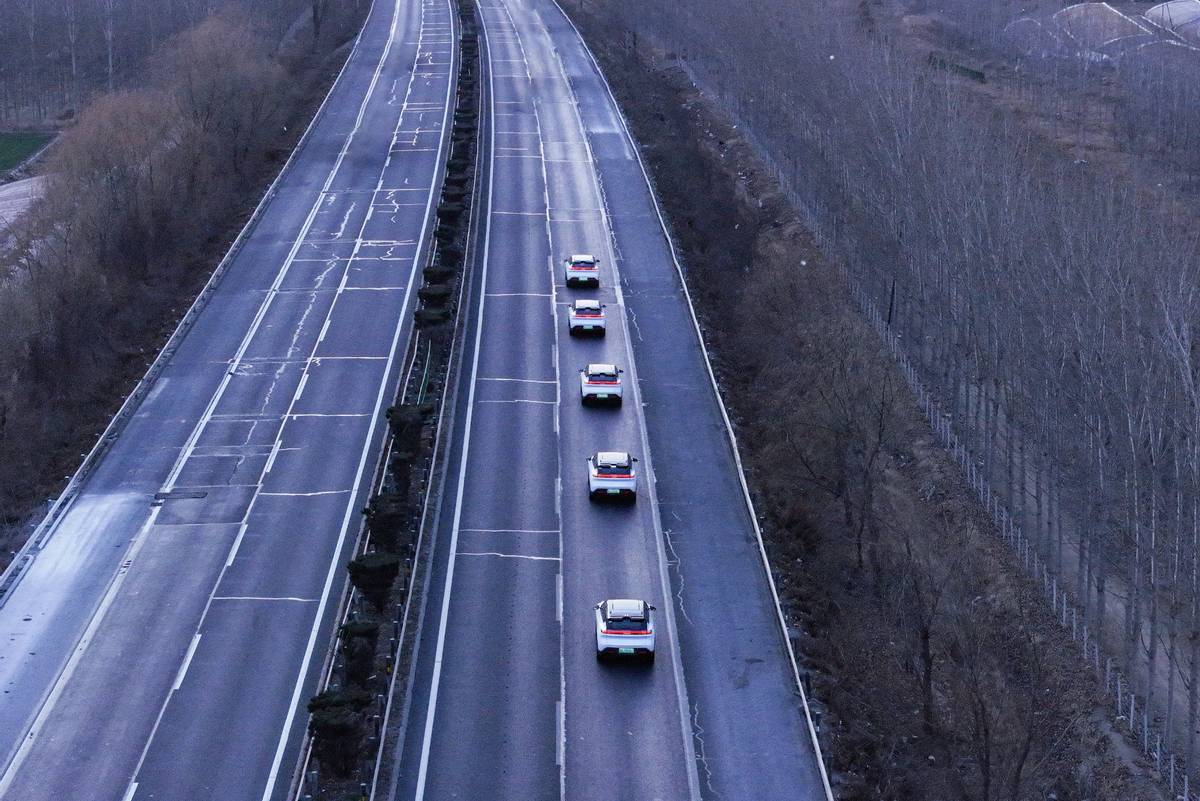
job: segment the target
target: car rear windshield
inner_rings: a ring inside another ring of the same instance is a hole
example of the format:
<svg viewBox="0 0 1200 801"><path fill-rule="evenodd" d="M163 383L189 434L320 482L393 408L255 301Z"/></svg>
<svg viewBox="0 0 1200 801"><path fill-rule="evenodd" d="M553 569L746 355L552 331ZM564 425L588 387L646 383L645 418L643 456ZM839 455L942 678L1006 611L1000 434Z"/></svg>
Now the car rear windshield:
<svg viewBox="0 0 1200 801"><path fill-rule="evenodd" d="M608 372L591 372L588 377L591 379L600 380L614 380L618 377L616 373Z"/></svg>
<svg viewBox="0 0 1200 801"><path fill-rule="evenodd" d="M626 618L612 619L610 618L607 622L606 626L608 630L615 631L647 631L647 621L643 619L638 620Z"/></svg>
<svg viewBox="0 0 1200 801"><path fill-rule="evenodd" d="M630 472L630 465L625 465L602 464L597 467L597 473L602 476L615 475L628 475Z"/></svg>

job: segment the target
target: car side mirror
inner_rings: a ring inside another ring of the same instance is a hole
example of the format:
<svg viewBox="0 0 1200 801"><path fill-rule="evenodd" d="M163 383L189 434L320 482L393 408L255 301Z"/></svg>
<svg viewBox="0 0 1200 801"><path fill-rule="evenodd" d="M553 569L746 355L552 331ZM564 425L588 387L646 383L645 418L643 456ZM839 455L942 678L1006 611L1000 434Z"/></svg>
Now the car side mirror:
<svg viewBox="0 0 1200 801"><path fill-rule="evenodd" d="M648 609L653 611L657 609L657 607L653 605L649 605L650 604L647 605Z"/></svg>
<svg viewBox="0 0 1200 801"><path fill-rule="evenodd" d="M595 609L599 610L602 606L602 603L598 603L594 605L594 609Z"/></svg>
<svg viewBox="0 0 1200 801"><path fill-rule="evenodd" d="M639 461L639 459L635 457L631 457L631 462L635 462L635 463Z"/></svg>

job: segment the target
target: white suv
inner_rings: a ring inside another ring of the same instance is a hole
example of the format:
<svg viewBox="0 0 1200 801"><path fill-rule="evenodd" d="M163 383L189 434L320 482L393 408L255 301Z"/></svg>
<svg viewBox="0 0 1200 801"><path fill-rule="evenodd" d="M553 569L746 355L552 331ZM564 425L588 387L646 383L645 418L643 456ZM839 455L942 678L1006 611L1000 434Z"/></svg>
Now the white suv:
<svg viewBox="0 0 1200 801"><path fill-rule="evenodd" d="M569 310L569 332L571 336L590 335L604 337L606 330L605 306L596 300L576 300Z"/></svg>
<svg viewBox="0 0 1200 801"><path fill-rule="evenodd" d="M623 599L611 599L595 605L596 645L597 660L601 660L610 655L636 657L640 656L650 661L654 661L655 649L655 633L652 612L656 608L643 600Z"/></svg>
<svg viewBox="0 0 1200 801"><path fill-rule="evenodd" d="M636 458L625 452L598 452L587 458L589 499L594 500L607 499L636 501L637 480L633 464L637 462Z"/></svg>
<svg viewBox="0 0 1200 801"><path fill-rule="evenodd" d="M564 274L567 287L600 287L598 261L592 254L574 254L564 261Z"/></svg>
<svg viewBox="0 0 1200 801"><path fill-rule="evenodd" d="M581 400L584 406L593 403L620 406L622 402L622 388L620 376L624 372L614 364L594 363L588 365L580 373Z"/></svg>

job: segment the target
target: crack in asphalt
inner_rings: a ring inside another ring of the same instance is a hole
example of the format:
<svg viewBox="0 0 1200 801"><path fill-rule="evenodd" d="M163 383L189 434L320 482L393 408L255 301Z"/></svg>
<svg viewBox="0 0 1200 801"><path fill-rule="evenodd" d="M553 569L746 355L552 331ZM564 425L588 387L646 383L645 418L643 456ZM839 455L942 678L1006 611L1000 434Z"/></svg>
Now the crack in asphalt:
<svg viewBox="0 0 1200 801"><path fill-rule="evenodd" d="M703 768L705 775L705 784L711 797L723 797L723 794L716 790L712 783L713 774L708 764L704 736L705 729L699 724L699 704L692 704L692 720L693 738L698 744L696 751L696 758Z"/></svg>
<svg viewBox="0 0 1200 801"><path fill-rule="evenodd" d="M689 625L693 625L684 604L683 593L683 586L684 582L681 571L679 570L680 560L675 550L671 536L671 529L664 527L663 532L667 550L670 554L668 561L668 567L673 567L678 581L678 588L675 593L678 609ZM679 520L679 516L672 511L671 516Z"/></svg>

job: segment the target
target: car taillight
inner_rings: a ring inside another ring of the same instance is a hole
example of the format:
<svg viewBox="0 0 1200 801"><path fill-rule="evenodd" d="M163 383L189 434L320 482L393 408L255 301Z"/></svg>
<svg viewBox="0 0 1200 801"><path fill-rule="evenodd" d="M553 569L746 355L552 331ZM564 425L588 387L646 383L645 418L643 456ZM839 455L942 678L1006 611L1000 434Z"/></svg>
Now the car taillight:
<svg viewBox="0 0 1200 801"><path fill-rule="evenodd" d="M601 632L605 635L649 635L651 631L647 630L630 631L620 630L613 630L605 629Z"/></svg>

